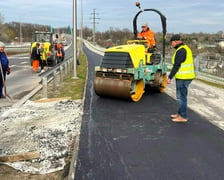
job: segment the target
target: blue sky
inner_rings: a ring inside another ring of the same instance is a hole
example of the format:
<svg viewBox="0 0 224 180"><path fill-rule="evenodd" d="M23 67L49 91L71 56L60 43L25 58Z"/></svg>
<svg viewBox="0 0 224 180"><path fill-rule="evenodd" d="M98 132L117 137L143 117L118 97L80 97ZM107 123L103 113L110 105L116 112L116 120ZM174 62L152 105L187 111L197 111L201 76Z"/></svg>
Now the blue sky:
<svg viewBox="0 0 224 180"><path fill-rule="evenodd" d="M219 31L224 31L224 25L223 21L224 15L224 0L190 0L186 1L180 0L141 0L141 7L144 9L150 8L157 9L167 17L167 31L171 33L189 33L196 32L215 33ZM54 27L65 27L69 25L72 26L73 4L73 0L38 0L34 1L28 0L2 0L0 3L0 12L4 17L4 22L10 22L15 21L29 23L52 25ZM92 19L93 17L93 9L95 9L97 19L96 30L101 32L104 31L109 30L110 27L122 29L125 28L132 30L132 23L134 15L140 10L135 5L136 0L113 0L109 1L103 0L82 0L83 14L83 25L93 29ZM138 23L139 27L142 22L148 22L151 28L156 32L161 32L161 25L159 17L156 13L150 12L143 12L138 19ZM80 27L81 21L81 0L77 0L77 18L78 16L77 26Z"/></svg>

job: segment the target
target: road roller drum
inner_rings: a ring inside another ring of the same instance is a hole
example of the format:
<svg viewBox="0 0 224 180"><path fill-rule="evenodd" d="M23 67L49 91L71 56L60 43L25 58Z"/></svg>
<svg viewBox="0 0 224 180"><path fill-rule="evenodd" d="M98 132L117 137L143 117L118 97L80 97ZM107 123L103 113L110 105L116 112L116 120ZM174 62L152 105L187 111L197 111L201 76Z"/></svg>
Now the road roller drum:
<svg viewBox="0 0 224 180"><path fill-rule="evenodd" d="M95 92L97 95L104 96L117 97L119 98L130 99L131 97L130 91L131 87L131 81L129 80L124 80L114 79L106 78L96 77L94 81L94 86Z"/></svg>

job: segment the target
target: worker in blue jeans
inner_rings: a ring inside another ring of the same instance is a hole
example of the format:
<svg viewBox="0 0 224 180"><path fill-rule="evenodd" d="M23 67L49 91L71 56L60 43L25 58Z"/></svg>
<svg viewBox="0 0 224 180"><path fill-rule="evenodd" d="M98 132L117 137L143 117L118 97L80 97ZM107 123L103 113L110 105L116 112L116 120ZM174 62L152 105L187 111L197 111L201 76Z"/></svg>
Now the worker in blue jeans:
<svg viewBox="0 0 224 180"><path fill-rule="evenodd" d="M5 46L3 42L0 42L0 98L4 98L5 96L3 94L3 89L5 85L6 75L6 74L9 75L10 73L9 62L6 54L4 50Z"/></svg>
<svg viewBox="0 0 224 180"><path fill-rule="evenodd" d="M179 108L176 114L171 114L172 121L175 122L186 122L188 121L187 110L187 102L188 88L190 84L195 77L194 66L194 61L191 49L188 46L183 43L179 34L176 34L171 37L170 42L171 42L171 46L177 50L174 53L172 58L172 62L173 66L167 80L167 83L170 84L173 77L175 77L176 81L176 95L179 107Z"/></svg>

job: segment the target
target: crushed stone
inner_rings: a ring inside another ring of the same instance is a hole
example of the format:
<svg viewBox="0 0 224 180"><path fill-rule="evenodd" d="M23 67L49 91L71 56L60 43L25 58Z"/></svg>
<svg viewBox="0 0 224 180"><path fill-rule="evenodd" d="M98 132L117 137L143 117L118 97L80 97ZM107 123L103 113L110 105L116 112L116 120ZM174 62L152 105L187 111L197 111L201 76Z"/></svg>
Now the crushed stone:
<svg viewBox="0 0 224 180"><path fill-rule="evenodd" d="M23 153L34 151L40 151L40 158L30 160L4 163L18 170L29 173L38 174L44 174L53 172L64 169L65 163L65 157L68 156L69 149L75 137L79 136L80 132L82 112L82 100L64 100L40 103L28 100L26 103L19 107L6 107L0 108L0 125L1 129L0 138L0 155L2 156L14 154Z"/></svg>

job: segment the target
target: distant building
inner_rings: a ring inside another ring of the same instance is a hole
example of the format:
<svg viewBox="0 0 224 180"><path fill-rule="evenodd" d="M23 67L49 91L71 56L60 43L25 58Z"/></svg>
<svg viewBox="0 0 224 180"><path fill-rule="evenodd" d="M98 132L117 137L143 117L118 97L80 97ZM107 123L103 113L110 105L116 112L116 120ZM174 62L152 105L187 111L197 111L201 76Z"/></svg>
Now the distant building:
<svg viewBox="0 0 224 180"><path fill-rule="evenodd" d="M218 46L220 46L223 50L224 48L224 36L223 38L217 39L216 42Z"/></svg>
<svg viewBox="0 0 224 180"><path fill-rule="evenodd" d="M215 44L206 44L198 43L197 45L197 49L200 49L209 48L207 47L214 48L218 46Z"/></svg>

